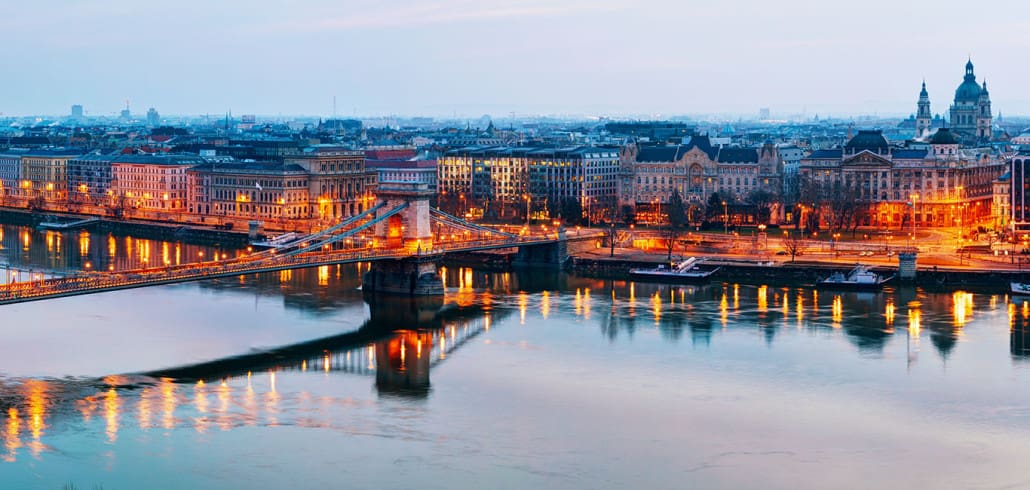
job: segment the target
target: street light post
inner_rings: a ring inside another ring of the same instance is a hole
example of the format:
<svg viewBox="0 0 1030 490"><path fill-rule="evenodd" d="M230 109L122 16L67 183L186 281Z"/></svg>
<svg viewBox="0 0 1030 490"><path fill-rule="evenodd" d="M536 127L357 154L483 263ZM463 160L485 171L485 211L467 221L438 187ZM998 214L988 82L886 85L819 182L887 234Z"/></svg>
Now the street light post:
<svg viewBox="0 0 1030 490"><path fill-rule="evenodd" d="M724 200L722 204L724 208L724 234L728 234L728 213L727 202Z"/></svg>
<svg viewBox="0 0 1030 490"><path fill-rule="evenodd" d="M911 225L912 229L912 235L913 245L916 238L916 202L920 196L917 194L911 194L910 197L911 201L910 203L912 208L911 213L912 221Z"/></svg>

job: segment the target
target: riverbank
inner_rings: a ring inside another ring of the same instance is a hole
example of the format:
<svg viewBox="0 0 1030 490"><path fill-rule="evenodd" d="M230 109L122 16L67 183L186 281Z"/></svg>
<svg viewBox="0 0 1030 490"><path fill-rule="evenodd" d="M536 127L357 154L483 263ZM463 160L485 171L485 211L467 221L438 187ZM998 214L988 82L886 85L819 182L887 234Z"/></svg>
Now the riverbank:
<svg viewBox="0 0 1030 490"><path fill-rule="evenodd" d="M705 254L709 264L719 267L719 271L712 276L712 281L763 283L788 286L811 285L834 272L847 272L855 266L856 261L829 257L817 259L795 260L753 260L731 255ZM993 292L1008 292L1010 282L1030 282L1030 271L1019 270L979 269L972 267L918 266L915 281L894 280L892 284L906 284L934 290L943 290L970 287ZM666 253L649 253L631 249L617 249L614 258L607 249L577 254L569 259L568 269L579 274L609 277L628 277L629 269L650 267L668 262ZM881 274L896 274L898 270L897 264L878 263L871 260L862 262Z"/></svg>
<svg viewBox="0 0 1030 490"><path fill-rule="evenodd" d="M50 212L34 212L5 208L0 210L0 222L13 225L37 227L42 222L52 221L55 217L61 221L72 221L89 218L99 218L81 229L96 232L108 232L121 235L130 235L139 238L172 241L182 241L206 245L236 247L243 247L249 245L249 238L247 232L221 230L203 226L174 224L136 220L115 220L108 218L70 213Z"/></svg>

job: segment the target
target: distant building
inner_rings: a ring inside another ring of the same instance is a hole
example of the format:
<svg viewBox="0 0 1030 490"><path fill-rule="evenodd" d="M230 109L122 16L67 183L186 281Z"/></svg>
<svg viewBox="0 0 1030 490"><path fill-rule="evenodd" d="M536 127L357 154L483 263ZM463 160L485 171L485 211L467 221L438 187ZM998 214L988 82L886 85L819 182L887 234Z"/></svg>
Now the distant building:
<svg viewBox="0 0 1030 490"><path fill-rule="evenodd" d="M771 116L770 109L768 108L761 108L759 112L759 119L764 121L766 120L770 120L770 114Z"/></svg>
<svg viewBox="0 0 1030 490"><path fill-rule="evenodd" d="M147 126L152 127L156 127L160 125L160 116L158 112L155 108L152 107L148 109L146 116Z"/></svg>
<svg viewBox="0 0 1030 490"><path fill-rule="evenodd" d="M68 161L81 155L81 151L77 149L55 149L51 150L34 150L24 153L21 157L19 190L22 196L30 200L41 199L45 202L57 202L64 201L68 196Z"/></svg>
<svg viewBox="0 0 1030 490"><path fill-rule="evenodd" d="M303 148L300 152L284 156L285 164L296 164L308 172L308 181L310 197L317 205L312 217L332 221L358 214L362 212L373 204L374 198L369 191L376 176L366 173L364 153L343 147L331 145L316 145Z"/></svg>
<svg viewBox="0 0 1030 490"><path fill-rule="evenodd" d="M981 86L976 81L973 64L970 59L965 66L965 74L962 82L956 90L953 104L950 109L950 126L962 142L968 145L991 140L992 135L992 121L991 104L985 80Z"/></svg>
<svg viewBox="0 0 1030 490"><path fill-rule="evenodd" d="M83 106L77 104L71 106L71 110L70 117L75 120L80 120L84 118Z"/></svg>
<svg viewBox="0 0 1030 490"><path fill-rule="evenodd" d="M1012 207L1011 170L1001 176L993 182L993 198L992 213L995 230L1001 230L1009 228L1012 217Z"/></svg>
<svg viewBox="0 0 1030 490"><path fill-rule="evenodd" d="M565 199L576 199L587 215L594 219L604 219L616 204L619 163L618 152L614 149L583 146L562 148L489 146L485 147L469 147L448 151L438 161L438 188L442 205L447 209L467 212L473 216L486 215L503 219L524 216L528 204L530 212L557 209Z"/></svg>
<svg viewBox="0 0 1030 490"><path fill-rule="evenodd" d="M1021 239L1030 234L1030 151L1022 151L1009 159L1009 172L1010 178L1009 182L1011 195L1011 230L1017 234L1017 238Z"/></svg>
<svg viewBox="0 0 1030 490"><path fill-rule="evenodd" d="M103 155L95 152L68 160L68 184L70 192L69 200L75 202L99 204L110 203L112 194L107 194L111 191L112 171L112 163L118 155Z"/></svg>
<svg viewBox="0 0 1030 490"><path fill-rule="evenodd" d="M206 217L218 217L279 222L282 228L288 228L287 222L296 222L293 226L309 223L314 205L310 199L309 173L300 165L275 162L228 162L212 163L208 162L187 170L187 205L189 212Z"/></svg>
<svg viewBox="0 0 1030 490"><path fill-rule="evenodd" d="M4 204L9 204L11 199L17 198L20 195L19 190L21 170L21 161L22 155L28 150L10 150L0 154L0 199Z"/></svg>
<svg viewBox="0 0 1030 490"><path fill-rule="evenodd" d="M993 183L1004 171L1004 165L993 154L969 149L962 149L956 136L947 128L941 128L930 137L928 148L907 148L891 145L879 130L861 130L841 148L817 150L801 160L799 171L800 183L799 212L810 217L812 226L856 225L906 229L913 223L918 226L958 226L964 223L973 223L990 215L993 196Z"/></svg>
<svg viewBox="0 0 1030 490"><path fill-rule="evenodd" d="M156 156L148 155L120 155L111 162L111 189L119 206L139 212L156 212L183 213L187 211L187 170L205 162L198 156L169 155Z"/></svg>

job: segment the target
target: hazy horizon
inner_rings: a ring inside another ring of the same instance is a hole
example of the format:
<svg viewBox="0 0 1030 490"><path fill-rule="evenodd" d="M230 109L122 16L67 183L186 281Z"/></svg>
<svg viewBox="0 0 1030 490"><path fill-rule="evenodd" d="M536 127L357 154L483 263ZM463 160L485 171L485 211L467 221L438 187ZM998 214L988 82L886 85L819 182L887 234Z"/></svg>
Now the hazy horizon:
<svg viewBox="0 0 1030 490"><path fill-rule="evenodd" d="M738 0L698 5L658 0L634 2L568 0L559 2L501 0L484 4L467 0L397 1L384 8L378 2L317 0L298 5L277 1L207 3L195 0L158 4L111 0L102 7L80 0L61 0L44 4L26 2L9 5L0 36L10 71L3 84L2 116L67 115L72 104L82 104L89 116L115 116L129 99L133 114L144 114L150 106L164 114L235 114L332 116L335 95L337 117L451 117L563 115L666 118L701 114L755 117L766 106L777 120L797 115L844 118L857 116L904 117L914 112L921 82L925 77L934 113L945 114L961 81L967 56L972 56L978 81L988 80L994 114L1030 114L1030 96L1023 92L1030 75L1018 65L1030 43L1023 31L1030 4L1008 0L983 8L966 8L967 4L921 1L902 3L877 0L843 6L808 0L773 2Z"/></svg>

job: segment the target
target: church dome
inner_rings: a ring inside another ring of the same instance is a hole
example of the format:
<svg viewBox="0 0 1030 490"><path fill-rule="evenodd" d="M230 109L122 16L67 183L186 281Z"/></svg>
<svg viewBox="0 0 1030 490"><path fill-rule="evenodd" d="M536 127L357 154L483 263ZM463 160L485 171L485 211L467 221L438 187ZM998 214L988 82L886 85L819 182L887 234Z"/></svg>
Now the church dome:
<svg viewBox="0 0 1030 490"><path fill-rule="evenodd" d="M973 65L970 60L966 64L964 77L963 81L956 90L955 95L955 103L964 102L977 102L981 92L981 87L976 82Z"/></svg>
<svg viewBox="0 0 1030 490"><path fill-rule="evenodd" d="M977 102L981 92L981 87L976 83L975 79L971 80L967 79L956 89L955 96L955 102Z"/></svg>

